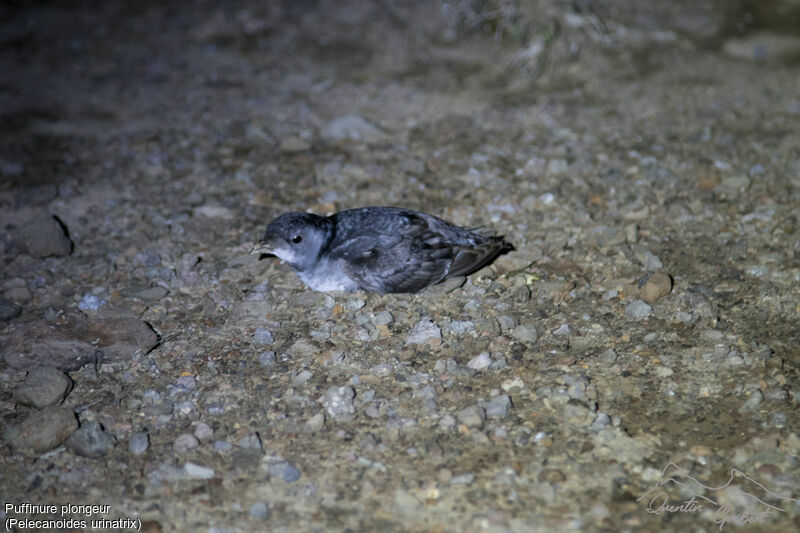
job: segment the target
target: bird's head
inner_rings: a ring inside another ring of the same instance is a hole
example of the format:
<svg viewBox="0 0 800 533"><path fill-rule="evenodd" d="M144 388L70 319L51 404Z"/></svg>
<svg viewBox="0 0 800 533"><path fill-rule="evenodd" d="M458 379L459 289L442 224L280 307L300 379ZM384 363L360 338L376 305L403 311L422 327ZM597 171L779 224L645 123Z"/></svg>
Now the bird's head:
<svg viewBox="0 0 800 533"><path fill-rule="evenodd" d="M317 259L321 251L331 237L332 225L330 219L309 213L292 212L280 216L269 224L259 242L249 253L256 254L270 254L276 256L290 265L297 270L304 270L311 266Z"/></svg>

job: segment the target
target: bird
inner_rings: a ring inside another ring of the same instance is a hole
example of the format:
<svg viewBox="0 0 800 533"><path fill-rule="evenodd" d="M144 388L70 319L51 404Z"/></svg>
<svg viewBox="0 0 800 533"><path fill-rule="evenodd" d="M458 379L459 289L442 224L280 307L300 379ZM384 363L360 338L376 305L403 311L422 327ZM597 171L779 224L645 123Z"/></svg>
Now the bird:
<svg viewBox="0 0 800 533"><path fill-rule="evenodd" d="M398 207L380 206L344 210L327 217L305 212L285 213L268 224L262 237L249 253L274 255L289 265L305 285L316 291L362 291L378 293L416 293L449 278L468 275L493 262L498 256L514 249L513 245L487 228L471 228L459 227L433 215Z"/></svg>

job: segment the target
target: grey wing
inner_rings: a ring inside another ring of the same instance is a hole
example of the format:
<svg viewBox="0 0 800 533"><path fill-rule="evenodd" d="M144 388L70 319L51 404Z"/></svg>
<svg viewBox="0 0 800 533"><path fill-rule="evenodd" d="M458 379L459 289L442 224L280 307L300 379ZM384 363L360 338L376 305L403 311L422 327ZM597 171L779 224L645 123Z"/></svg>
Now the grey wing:
<svg viewBox="0 0 800 533"><path fill-rule="evenodd" d="M431 231L424 219L412 216L408 218L409 223L399 228L395 234L353 243L343 255L345 260L345 272L364 289L382 293L397 292L417 292L432 284L439 282L446 277L455 256L454 250L438 233Z"/></svg>

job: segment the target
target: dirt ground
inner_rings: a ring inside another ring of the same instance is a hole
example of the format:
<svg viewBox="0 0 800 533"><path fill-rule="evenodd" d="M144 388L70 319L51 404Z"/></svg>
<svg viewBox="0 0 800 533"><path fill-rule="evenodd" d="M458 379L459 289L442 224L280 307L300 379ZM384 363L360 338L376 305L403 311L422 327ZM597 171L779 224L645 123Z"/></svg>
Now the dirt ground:
<svg viewBox="0 0 800 533"><path fill-rule="evenodd" d="M4 527L12 530L275 531L800 531L800 158L800 1L745 1L373 1L79 2L6 2L0 9L0 498ZM516 248L476 274L412 295L311 292L284 263L247 254L270 219L291 210L325 213L366 205L398 205L435 214L460 225L492 227Z"/></svg>

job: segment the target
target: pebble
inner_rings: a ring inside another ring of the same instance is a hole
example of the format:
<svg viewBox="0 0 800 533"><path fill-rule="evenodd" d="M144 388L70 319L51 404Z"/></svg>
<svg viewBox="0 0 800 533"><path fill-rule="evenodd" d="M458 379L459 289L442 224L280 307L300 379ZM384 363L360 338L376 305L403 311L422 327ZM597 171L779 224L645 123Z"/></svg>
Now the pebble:
<svg viewBox="0 0 800 533"><path fill-rule="evenodd" d="M228 441L215 441L213 446L214 450L220 453L227 453L233 449L233 444Z"/></svg>
<svg viewBox="0 0 800 533"><path fill-rule="evenodd" d="M163 287L159 286L154 286L140 291L135 295L140 299L145 300L149 300L153 301L162 299L168 294L168 290Z"/></svg>
<svg viewBox="0 0 800 533"><path fill-rule="evenodd" d="M144 453L149 447L150 443L149 434L146 432L137 432L132 435L129 442L128 450L135 455L140 455Z"/></svg>
<svg viewBox="0 0 800 533"><path fill-rule="evenodd" d="M638 298L651 306L657 301L670 293L673 286L672 278L666 274L661 272L657 272L645 277L640 285L640 289Z"/></svg>
<svg viewBox="0 0 800 533"><path fill-rule="evenodd" d="M54 217L43 212L19 227L14 233L14 237L19 246L30 255L37 258L43 258L53 256L65 256L71 253L73 245L65 233L64 228Z"/></svg>
<svg viewBox="0 0 800 533"><path fill-rule="evenodd" d="M184 466L184 470L189 477L195 479L212 479L216 473L212 468L197 464L188 462Z"/></svg>
<svg viewBox="0 0 800 533"><path fill-rule="evenodd" d="M760 390L755 389L739 409L739 412L742 413L753 410L761 403L763 399L763 395Z"/></svg>
<svg viewBox="0 0 800 533"><path fill-rule="evenodd" d="M72 382L68 376L53 366L37 365L29 371L23 383L14 390L14 397L17 402L23 405L33 406L39 409L62 402L72 388Z"/></svg>
<svg viewBox="0 0 800 533"><path fill-rule="evenodd" d="M443 431L449 431L456 427L456 418L449 414L446 414L440 419L438 424L439 428Z"/></svg>
<svg viewBox="0 0 800 533"><path fill-rule="evenodd" d="M277 361L276 352L272 351L268 351L266 352L262 352L259 356L259 362L262 366L267 367L274 365Z"/></svg>
<svg viewBox="0 0 800 533"><path fill-rule="evenodd" d="M304 384L313 377L313 373L307 369L302 371L291 381L294 386L300 386Z"/></svg>
<svg viewBox="0 0 800 533"><path fill-rule="evenodd" d="M393 322L394 318L392 314L389 311L385 310L376 314L373 319L373 323L378 326L387 326Z"/></svg>
<svg viewBox="0 0 800 533"><path fill-rule="evenodd" d="M433 344L437 344L441 342L442 336L441 330L431 317L423 317L412 329L405 341L410 344L422 344L426 343Z"/></svg>
<svg viewBox="0 0 800 533"><path fill-rule="evenodd" d="M400 509L404 511L415 511L419 509L421 505L420 501L406 491L401 489L396 489L394 496L394 504Z"/></svg>
<svg viewBox="0 0 800 533"><path fill-rule="evenodd" d="M271 331L267 329L261 328L262 329L257 329L254 333L253 339L255 343L265 345L269 345L273 344L274 340L273 336Z"/></svg>
<svg viewBox="0 0 800 533"><path fill-rule="evenodd" d="M280 139L280 152L287 154L291 154L308 151L311 147L311 144L303 138L296 136L290 136Z"/></svg>
<svg viewBox="0 0 800 533"><path fill-rule="evenodd" d="M652 313L652 307L643 301L639 300L635 300L627 304L625 308L625 314L630 317L638 320L646 318Z"/></svg>
<svg viewBox="0 0 800 533"><path fill-rule="evenodd" d="M593 420L595 416L591 409L585 403L578 400L571 399L566 403L564 410L564 417L566 422L578 426L588 426Z"/></svg>
<svg viewBox="0 0 800 533"><path fill-rule="evenodd" d="M456 335L463 335L467 333L473 332L475 330L475 326L474 322L470 321L451 321L447 327L447 329Z"/></svg>
<svg viewBox="0 0 800 533"><path fill-rule="evenodd" d="M471 369L480 370L487 367L491 365L492 361L488 353L487 352L483 352L472 359L467 363L467 367Z"/></svg>
<svg viewBox="0 0 800 533"><path fill-rule="evenodd" d="M105 430L99 422L94 421L85 423L68 437L65 442L66 446L77 455L89 458L98 458L104 456L112 450L116 444L117 440L115 436Z"/></svg>
<svg viewBox="0 0 800 533"><path fill-rule="evenodd" d="M199 442L197 438L193 435L188 433L184 433L177 437L173 444L174 450L178 453L185 453L192 450L198 446Z"/></svg>
<svg viewBox="0 0 800 533"><path fill-rule="evenodd" d="M365 306L365 301L361 299L357 299L353 298L355 299L350 299L346 302L344 307L349 311L355 311L360 309Z"/></svg>
<svg viewBox="0 0 800 533"><path fill-rule="evenodd" d="M645 270L652 272L662 270L663 265L660 259L648 249L641 245L633 245L631 248L635 256L643 265Z"/></svg>
<svg viewBox="0 0 800 533"><path fill-rule="evenodd" d="M507 395L498 395L485 405L485 413L488 418L499 419L505 417L511 405L511 398Z"/></svg>
<svg viewBox="0 0 800 533"><path fill-rule="evenodd" d="M97 296L92 294L85 294L81 299L78 304L78 308L82 311L90 311L94 312L98 310L107 303L106 301L101 299Z"/></svg>
<svg viewBox="0 0 800 533"><path fill-rule="evenodd" d="M310 432L318 431L323 427L325 420L325 416L323 412L319 412L306 421L305 426L306 430Z"/></svg>
<svg viewBox="0 0 800 533"><path fill-rule="evenodd" d="M213 429L207 424L203 422L197 423L194 433L194 435L198 440L203 441L210 439L213 435Z"/></svg>
<svg viewBox="0 0 800 533"><path fill-rule="evenodd" d="M202 205L204 206L194 207L193 212L194 216L204 217L212 219L233 220L237 215L230 209L224 206L210 205Z"/></svg>
<svg viewBox="0 0 800 533"><path fill-rule="evenodd" d="M456 416L461 423L468 427L481 428L484 424L486 420L486 412L479 406L473 405L468 407L467 407L458 412Z"/></svg>
<svg viewBox="0 0 800 533"><path fill-rule="evenodd" d="M383 132L360 116L352 114L336 118L329 123L321 130L321 137L326 140L333 142L345 140L363 141L368 143L372 143L384 141L388 137Z"/></svg>
<svg viewBox="0 0 800 533"><path fill-rule="evenodd" d="M269 507L265 502L256 502L251 505L249 509L249 513L252 518L258 520L267 520L270 514Z"/></svg>
<svg viewBox="0 0 800 533"><path fill-rule="evenodd" d="M450 483L452 485L467 485L472 484L475 478L475 473L465 473L451 478Z"/></svg>
<svg viewBox="0 0 800 533"><path fill-rule="evenodd" d="M41 410L35 411L19 424L8 426L4 432L4 439L16 450L32 451L37 454L51 450L66 440L68 436L78 428L78 422L73 411L60 406L48 406Z"/></svg>
<svg viewBox="0 0 800 533"><path fill-rule="evenodd" d="M263 451L263 443L260 436L257 432L251 432L239 440L238 444L240 448L256 450Z"/></svg>
<svg viewBox="0 0 800 533"><path fill-rule="evenodd" d="M20 315L22 311L22 307L9 299L4 298L0 298L0 321L8 321Z"/></svg>
<svg viewBox="0 0 800 533"><path fill-rule="evenodd" d="M341 387L332 387L327 390L320 401L330 417L336 420L346 421L351 420L355 412L355 407L354 402L355 392L351 387L343 386Z"/></svg>
<svg viewBox="0 0 800 533"><path fill-rule="evenodd" d="M536 342L538 338L538 333L536 329L533 325L526 324L522 324L510 330L510 335L515 339L521 342L532 344Z"/></svg>
<svg viewBox="0 0 800 533"><path fill-rule="evenodd" d="M270 464L267 470L270 476L277 477L288 483L296 481L300 478L301 472L294 466L288 462L281 462Z"/></svg>

